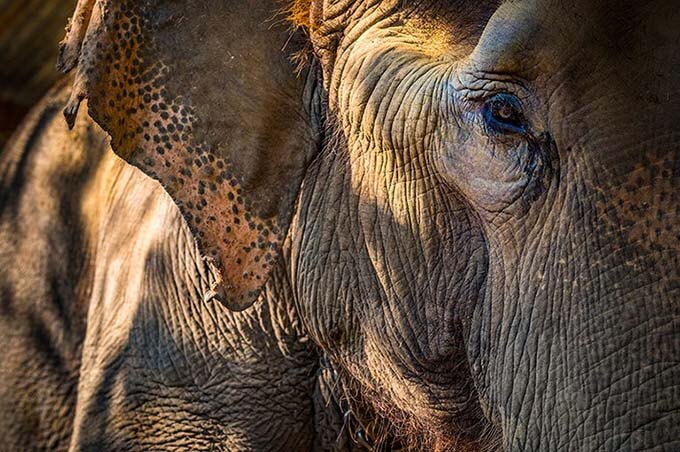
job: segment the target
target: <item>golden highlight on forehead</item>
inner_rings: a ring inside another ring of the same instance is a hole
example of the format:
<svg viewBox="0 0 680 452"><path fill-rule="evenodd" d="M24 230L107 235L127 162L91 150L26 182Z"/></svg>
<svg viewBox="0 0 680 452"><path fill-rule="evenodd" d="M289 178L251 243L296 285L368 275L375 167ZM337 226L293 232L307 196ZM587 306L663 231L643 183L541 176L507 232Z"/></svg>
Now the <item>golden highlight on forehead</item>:
<svg viewBox="0 0 680 452"><path fill-rule="evenodd" d="M430 16L436 17L446 13L450 14L454 12L465 17L482 17L487 20L500 4L506 2L518 2L523 0L417 0L410 0L403 2L402 7L411 12L428 12ZM312 0L288 0L288 6L287 11L288 19L296 26L302 27L309 30L314 27L311 18Z"/></svg>

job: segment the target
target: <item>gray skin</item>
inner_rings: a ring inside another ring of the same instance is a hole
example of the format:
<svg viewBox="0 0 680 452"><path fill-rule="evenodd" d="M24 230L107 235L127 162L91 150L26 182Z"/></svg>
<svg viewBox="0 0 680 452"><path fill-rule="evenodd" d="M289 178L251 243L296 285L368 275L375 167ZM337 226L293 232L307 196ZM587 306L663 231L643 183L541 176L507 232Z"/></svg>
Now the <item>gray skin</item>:
<svg viewBox="0 0 680 452"><path fill-rule="evenodd" d="M187 5L171 1L113 2L91 12L82 0L76 20L62 50L62 69L74 69L73 88L59 86L34 112L0 161L0 344L7 354L0 362L0 425L10 449L31 447L79 450L124 449L321 450L357 448L357 425L374 445L429 450L676 450L680 448L680 101L679 13L665 2L520 1L503 3L427 0L423 2L338 0L295 4L292 16L300 31L270 17L281 4L247 1ZM66 111L70 132L58 112L70 97ZM297 72L289 56L302 53ZM344 429L342 415L350 406L352 415ZM89 118L77 105L86 98Z"/></svg>

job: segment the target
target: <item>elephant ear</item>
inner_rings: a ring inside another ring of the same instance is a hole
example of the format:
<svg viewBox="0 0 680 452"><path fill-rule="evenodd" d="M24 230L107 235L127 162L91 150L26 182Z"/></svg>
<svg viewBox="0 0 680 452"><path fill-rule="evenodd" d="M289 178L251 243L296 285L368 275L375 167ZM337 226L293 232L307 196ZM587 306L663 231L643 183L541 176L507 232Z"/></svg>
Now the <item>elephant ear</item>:
<svg viewBox="0 0 680 452"><path fill-rule="evenodd" d="M305 168L316 147L304 98L310 94L303 76L298 75L288 55L295 51L296 37L277 14L281 4L271 0L80 0L61 47L59 66L65 72L75 68L75 83L72 97L64 112L68 122L73 125L81 101L87 97L89 115L110 135L113 152L160 182L181 210L205 258L222 276L210 292L235 311L247 308L255 301L280 253Z"/></svg>

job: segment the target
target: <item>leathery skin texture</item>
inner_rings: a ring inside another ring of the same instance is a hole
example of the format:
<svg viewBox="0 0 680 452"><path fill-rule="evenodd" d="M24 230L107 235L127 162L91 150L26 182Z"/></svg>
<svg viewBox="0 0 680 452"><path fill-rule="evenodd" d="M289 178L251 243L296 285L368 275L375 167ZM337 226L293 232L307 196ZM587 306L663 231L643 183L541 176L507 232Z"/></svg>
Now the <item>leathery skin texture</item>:
<svg viewBox="0 0 680 452"><path fill-rule="evenodd" d="M0 279L4 322L23 326L0 336L11 353L0 369L12 381L0 393L6 413L21 413L18 423L0 422L11 445L74 450L127 449L320 450L674 450L680 448L680 224L679 220L680 54L675 50L680 16L668 2L527 0L522 2L466 1L334 0L201 2L80 0L62 48L61 69L72 70L71 87L59 86L21 131L0 163L0 259L5 269L15 260L31 271L11 271ZM24 397L30 390L50 393L42 407ZM22 385L16 376L23 363L32 370ZM72 131L56 116L60 101Z"/></svg>

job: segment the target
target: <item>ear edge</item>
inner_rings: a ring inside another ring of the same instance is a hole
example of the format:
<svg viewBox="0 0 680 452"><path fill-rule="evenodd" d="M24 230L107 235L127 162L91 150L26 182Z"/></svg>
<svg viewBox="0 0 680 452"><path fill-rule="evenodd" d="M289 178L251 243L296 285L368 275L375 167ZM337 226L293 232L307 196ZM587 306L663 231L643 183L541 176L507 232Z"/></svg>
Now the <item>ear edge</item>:
<svg viewBox="0 0 680 452"><path fill-rule="evenodd" d="M69 20L66 29L66 34L63 40L59 44L59 51L56 68L63 73L67 73L78 65L82 44L88 29L93 9L95 4L95 0L79 0L73 15Z"/></svg>

